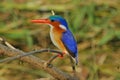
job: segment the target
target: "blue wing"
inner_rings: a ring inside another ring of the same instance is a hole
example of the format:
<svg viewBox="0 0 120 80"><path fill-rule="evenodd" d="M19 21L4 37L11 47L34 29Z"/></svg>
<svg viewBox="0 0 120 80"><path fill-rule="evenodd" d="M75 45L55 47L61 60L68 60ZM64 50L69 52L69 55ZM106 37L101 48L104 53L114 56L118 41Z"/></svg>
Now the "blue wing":
<svg viewBox="0 0 120 80"><path fill-rule="evenodd" d="M77 50L77 44L71 32L69 31L71 30L66 30L68 31L63 32L62 39L62 41L67 50L71 56L75 58L76 56L77 58L77 53L78 55Z"/></svg>

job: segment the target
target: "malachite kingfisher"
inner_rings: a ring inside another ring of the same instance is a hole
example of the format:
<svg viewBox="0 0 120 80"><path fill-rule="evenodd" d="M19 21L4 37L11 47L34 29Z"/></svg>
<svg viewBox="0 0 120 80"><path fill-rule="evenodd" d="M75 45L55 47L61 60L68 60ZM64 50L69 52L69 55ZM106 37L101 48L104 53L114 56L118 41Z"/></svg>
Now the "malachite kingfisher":
<svg viewBox="0 0 120 80"><path fill-rule="evenodd" d="M70 30L66 21L64 18L58 15L53 15L48 18L46 19L36 19L31 21L34 23L41 23L48 24L50 27L50 37L54 45L59 48L59 49L63 51L63 53L67 53L71 56L74 61L75 61L76 65L78 64L78 55L77 44L75 39L71 31Z"/></svg>

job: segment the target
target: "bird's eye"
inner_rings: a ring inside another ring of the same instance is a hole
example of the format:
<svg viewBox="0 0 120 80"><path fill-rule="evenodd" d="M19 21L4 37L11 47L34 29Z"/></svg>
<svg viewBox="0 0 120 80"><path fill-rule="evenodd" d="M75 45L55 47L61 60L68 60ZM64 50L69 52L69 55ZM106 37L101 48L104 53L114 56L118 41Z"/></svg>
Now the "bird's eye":
<svg viewBox="0 0 120 80"><path fill-rule="evenodd" d="M54 22L56 20L51 20L51 22Z"/></svg>

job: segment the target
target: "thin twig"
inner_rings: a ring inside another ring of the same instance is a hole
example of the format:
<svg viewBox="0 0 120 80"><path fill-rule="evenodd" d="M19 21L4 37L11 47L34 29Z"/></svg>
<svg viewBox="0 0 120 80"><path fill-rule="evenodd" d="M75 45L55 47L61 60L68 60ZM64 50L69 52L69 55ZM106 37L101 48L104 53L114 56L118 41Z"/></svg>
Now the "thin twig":
<svg viewBox="0 0 120 80"><path fill-rule="evenodd" d="M54 55L56 56L53 56L49 59L47 63L50 63L58 57L58 55Z"/></svg>
<svg viewBox="0 0 120 80"><path fill-rule="evenodd" d="M2 43L10 48L15 49L15 47L14 47L4 39L0 37L0 40Z"/></svg>
<svg viewBox="0 0 120 80"><path fill-rule="evenodd" d="M8 58L7 58L0 60L0 63L5 62L9 62L16 59L26 56L38 53L48 52L52 52L58 54L63 55L61 51L54 50L50 49L52 50L48 49L42 49L40 50L32 51L25 54L22 54ZM51 57L51 60L49 62L51 63L52 62L54 58L52 59ZM57 56L56 55L56 57L57 57Z"/></svg>

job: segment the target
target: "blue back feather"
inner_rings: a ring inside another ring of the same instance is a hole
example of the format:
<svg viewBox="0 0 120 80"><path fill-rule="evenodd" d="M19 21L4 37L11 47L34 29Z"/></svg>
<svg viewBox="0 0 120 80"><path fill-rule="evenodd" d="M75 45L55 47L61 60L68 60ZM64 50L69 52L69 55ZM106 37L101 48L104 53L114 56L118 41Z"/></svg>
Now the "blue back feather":
<svg viewBox="0 0 120 80"><path fill-rule="evenodd" d="M71 32L69 31L71 30L68 30L64 32L62 36L62 41L67 49L69 50L67 51L70 51L73 56L73 57L77 57L77 44Z"/></svg>

